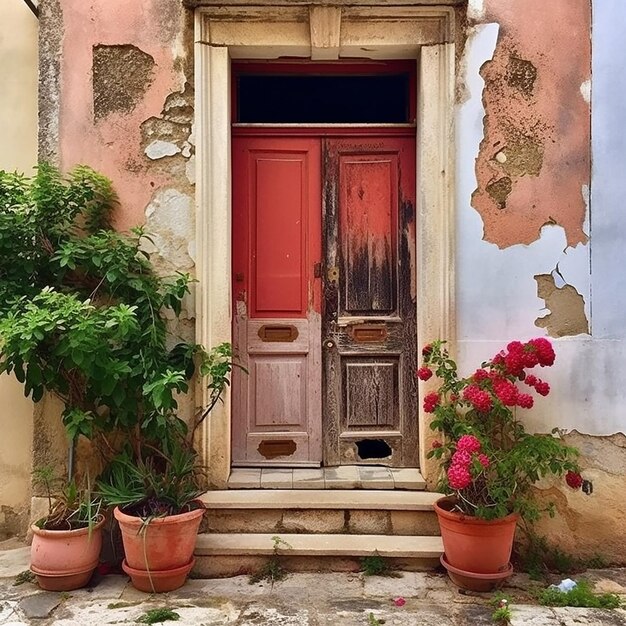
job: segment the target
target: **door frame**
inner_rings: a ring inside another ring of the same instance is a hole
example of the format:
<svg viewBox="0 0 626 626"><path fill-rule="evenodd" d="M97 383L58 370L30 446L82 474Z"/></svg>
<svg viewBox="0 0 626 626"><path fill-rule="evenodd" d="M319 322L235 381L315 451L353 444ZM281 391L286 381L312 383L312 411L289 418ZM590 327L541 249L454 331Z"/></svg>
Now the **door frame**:
<svg viewBox="0 0 626 626"><path fill-rule="evenodd" d="M454 291L454 188L455 14L451 7L387 6L299 6L287 7L269 2L251 9L245 0L233 7L216 1L195 10L195 73L196 213L196 334L198 342L209 347L232 338L231 281L231 58L275 59L283 55L322 61L347 57L383 59L417 58L418 62L417 93L417 201L421 227L417 235L417 316L418 354L424 344L438 337L447 339L452 350L455 346ZM197 442L213 488L226 488L230 470L231 408L229 395L205 423ZM427 415L420 409L417 417L420 440L420 468L431 486L436 478L434 467L425 457L432 436ZM205 407L209 392L198 382L195 404ZM421 398L430 385L420 382L419 391ZM458 4L457 0L443 1L447 4Z"/></svg>

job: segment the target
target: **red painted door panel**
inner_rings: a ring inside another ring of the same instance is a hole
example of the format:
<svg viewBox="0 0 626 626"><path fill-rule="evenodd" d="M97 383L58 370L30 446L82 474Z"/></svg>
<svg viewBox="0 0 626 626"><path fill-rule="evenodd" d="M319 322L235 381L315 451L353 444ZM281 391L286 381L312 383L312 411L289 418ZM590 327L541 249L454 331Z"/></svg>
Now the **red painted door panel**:
<svg viewBox="0 0 626 626"><path fill-rule="evenodd" d="M247 372L237 371L233 377L233 464L238 465L276 465L319 464L321 460L321 351L320 282L314 269L321 256L321 163L319 139L234 137L233 142L233 244L234 348Z"/></svg>

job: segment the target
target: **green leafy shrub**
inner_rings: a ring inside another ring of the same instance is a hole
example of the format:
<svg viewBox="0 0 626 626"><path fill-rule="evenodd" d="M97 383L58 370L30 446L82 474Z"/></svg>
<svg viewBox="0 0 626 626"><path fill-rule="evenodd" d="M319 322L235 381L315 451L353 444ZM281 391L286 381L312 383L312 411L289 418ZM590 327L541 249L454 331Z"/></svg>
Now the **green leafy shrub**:
<svg viewBox="0 0 626 626"><path fill-rule="evenodd" d="M540 592L539 601L542 605L565 607L565 606L610 609L618 608L622 605L620 598L617 594L609 593L598 594L593 591L589 582L585 580L580 580L574 588L566 592L562 592L558 589L550 587Z"/></svg>
<svg viewBox="0 0 626 626"><path fill-rule="evenodd" d="M230 345L223 344L208 352L200 345L177 340L169 334L167 319L179 316L192 279L187 273L164 278L156 274L143 244L147 237L140 227L125 235L112 229L112 211L118 202L109 180L86 166L77 167L66 176L50 165L41 164L33 178L0 171L0 372L12 372L24 385L25 393L38 402L46 390L57 395L64 404L62 419L71 441L82 435L97 442L96 448L108 461L122 452L108 476L114 476L118 467L135 463L133 490L149 468L153 479L162 483L149 493L163 489L164 473L197 458L191 446L193 433L225 391L233 364ZM194 419L190 427L177 415L177 395L187 392L195 372L207 379L210 405ZM180 495L163 496L173 506L180 504ZM197 478L197 474L187 474L183 481Z"/></svg>

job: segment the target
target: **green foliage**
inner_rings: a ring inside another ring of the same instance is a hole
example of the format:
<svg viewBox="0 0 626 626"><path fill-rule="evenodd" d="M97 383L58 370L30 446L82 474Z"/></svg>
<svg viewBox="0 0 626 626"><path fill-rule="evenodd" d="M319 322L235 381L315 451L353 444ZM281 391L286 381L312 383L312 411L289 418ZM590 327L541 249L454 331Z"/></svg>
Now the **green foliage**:
<svg viewBox="0 0 626 626"><path fill-rule="evenodd" d="M515 544L515 555L516 569L527 572L532 580L548 580L550 573L567 574L583 571L589 568L601 568L606 567L606 561L600 554L587 558L580 558L566 552L551 542L544 536L537 534L531 525L524 524L519 527L525 532L520 542Z"/></svg>
<svg viewBox="0 0 626 626"><path fill-rule="evenodd" d="M291 549L292 547L289 543L285 541L278 536L272 536L273 546L273 554L264 566L260 570L249 577L249 584L254 584L265 580L269 581L271 586L276 582L282 580L287 576L287 572L282 565L280 559L280 549Z"/></svg>
<svg viewBox="0 0 626 626"><path fill-rule="evenodd" d="M376 618L374 614L370 612L368 615L368 626L380 626L384 624L385 624L385 620L383 619Z"/></svg>
<svg viewBox="0 0 626 626"><path fill-rule="evenodd" d="M492 614L492 620L497 624L504 626L510 624L512 617L510 606L511 597L499 591L494 594L489 604L495 608Z"/></svg>
<svg viewBox="0 0 626 626"><path fill-rule="evenodd" d="M593 591L589 582L585 580L580 580L574 588L566 592L562 592L555 588L547 588L540 593L539 601L542 605L565 607L563 606L611 609L619 608L621 604L620 598L617 594L609 593L598 594Z"/></svg>
<svg viewBox="0 0 626 626"><path fill-rule="evenodd" d="M34 573L30 570L24 570L17 575L13 583L13 586L17 586L21 585L25 583L33 583L36 581L36 577Z"/></svg>
<svg viewBox="0 0 626 626"><path fill-rule="evenodd" d="M376 550L374 554L366 556L361 559L361 570L365 576L381 576L397 578L401 577L401 574L393 569L387 560L378 553Z"/></svg>
<svg viewBox="0 0 626 626"><path fill-rule="evenodd" d="M535 498L532 487L539 479L578 471L576 460L579 451L564 444L556 431L549 435L527 433L517 414L517 407L503 401L504 395L498 388L496 381L516 396L523 397L532 404L532 398L516 386L526 378L525 366L514 373L509 372L501 354L482 364L477 373L467 378L458 376L456 363L450 358L443 341L434 341L424 352L424 367L441 380L438 390L425 398L425 408L435 414L430 427L442 434L442 442L436 442L428 457L438 459L442 470L439 488L442 492L456 496L456 509L486 520L502 518L513 512L518 512L527 521L536 521L543 513L554 514L551 505L541 507ZM475 437L480 445L479 451L470 454L471 462L465 467L469 473L463 486L451 485L448 473L456 458L457 444L464 435ZM515 342L523 354L535 354L532 341L524 345ZM481 397L478 402L466 394L470 390ZM544 340L534 340L544 346L550 343ZM481 399L487 409L480 410Z"/></svg>
<svg viewBox="0 0 626 626"><path fill-rule="evenodd" d="M156 608L149 610L138 618L137 622L145 624L153 624L168 621L178 621L181 615L168 608Z"/></svg>
<svg viewBox="0 0 626 626"><path fill-rule="evenodd" d="M190 503L201 494L197 465L197 453L181 438L172 438L164 440L162 449L143 447L139 456L129 447L113 459L98 484L99 493L107 504L120 507L127 513L147 519L160 516L177 514L189 509Z"/></svg>
<svg viewBox="0 0 626 626"><path fill-rule="evenodd" d="M85 488L78 488L74 480L67 482L56 476L52 468L47 466L36 469L33 473L33 483L40 486L45 490L48 503L48 514L35 523L39 528L49 530L70 530L87 527L92 528L102 518L100 498L93 494L88 480Z"/></svg>

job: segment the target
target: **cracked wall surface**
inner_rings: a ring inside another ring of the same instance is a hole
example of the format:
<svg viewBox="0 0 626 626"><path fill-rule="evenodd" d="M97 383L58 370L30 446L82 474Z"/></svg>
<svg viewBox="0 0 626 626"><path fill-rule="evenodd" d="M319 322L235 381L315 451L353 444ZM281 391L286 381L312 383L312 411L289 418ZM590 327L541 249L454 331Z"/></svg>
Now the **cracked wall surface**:
<svg viewBox="0 0 626 626"><path fill-rule="evenodd" d="M590 78L590 0L554 0L548 5L541 0L484 0L483 21L499 24L499 34L493 57L485 61L480 71L485 83L483 94L484 112L484 133L476 163L477 185L471 203L483 219L485 240L503 248L520 243L528 244L538 239L543 224L559 224L565 230L568 247L587 241L584 225L586 207L580 191L582 185L590 183L590 108L581 91L581 85Z"/></svg>
<svg viewBox="0 0 626 626"><path fill-rule="evenodd" d="M556 285L555 278L552 274L535 275L538 297L544 300L546 308L551 312L535 320L535 325L540 328L545 328L551 337L563 337L589 333L589 324L585 314L583 297L570 285L565 284L560 287Z"/></svg>

